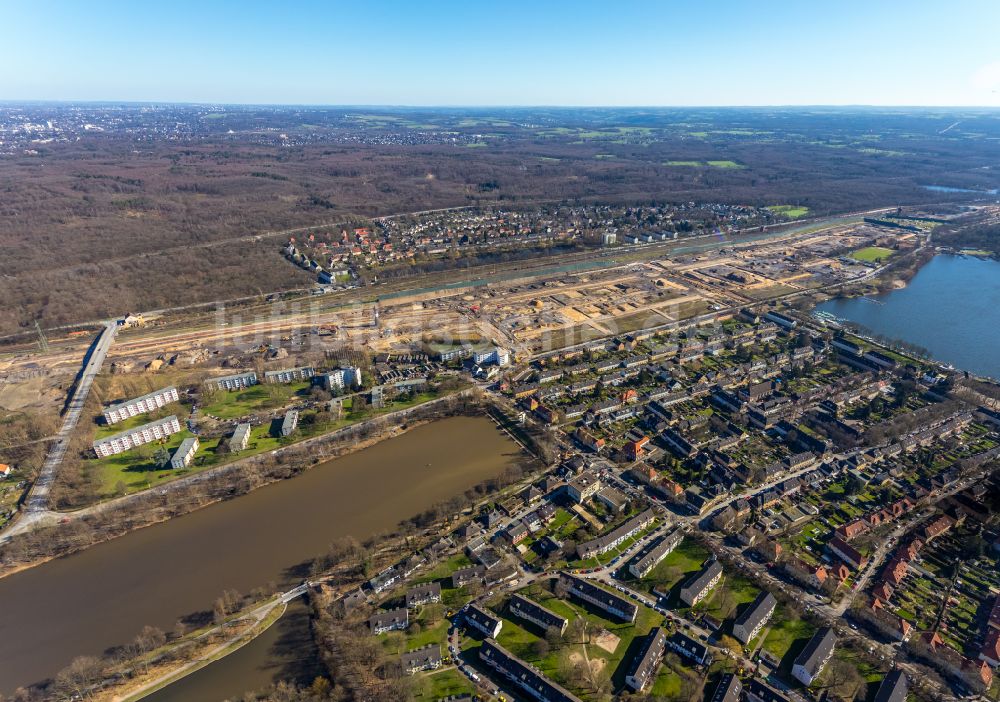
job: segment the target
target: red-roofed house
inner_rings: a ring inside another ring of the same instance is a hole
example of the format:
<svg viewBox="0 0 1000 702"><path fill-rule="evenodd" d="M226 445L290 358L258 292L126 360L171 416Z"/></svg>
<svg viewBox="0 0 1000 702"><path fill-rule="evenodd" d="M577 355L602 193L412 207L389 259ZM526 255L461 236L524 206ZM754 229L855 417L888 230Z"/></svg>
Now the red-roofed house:
<svg viewBox="0 0 1000 702"><path fill-rule="evenodd" d="M867 564L868 559L856 549L839 537L835 537L828 542L827 547L832 553L840 558L857 570L862 568Z"/></svg>
<svg viewBox="0 0 1000 702"><path fill-rule="evenodd" d="M835 534L845 541L848 541L866 532L868 527L864 520L858 519L840 526L835 530Z"/></svg>

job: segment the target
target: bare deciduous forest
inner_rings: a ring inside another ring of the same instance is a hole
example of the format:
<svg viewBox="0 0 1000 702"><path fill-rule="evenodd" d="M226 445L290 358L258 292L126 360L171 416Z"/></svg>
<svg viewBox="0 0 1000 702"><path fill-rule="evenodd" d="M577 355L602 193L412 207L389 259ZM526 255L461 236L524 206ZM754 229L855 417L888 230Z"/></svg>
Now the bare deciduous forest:
<svg viewBox="0 0 1000 702"><path fill-rule="evenodd" d="M930 183L975 190L997 187L993 165L1000 154L1000 119L985 113L970 121L967 130L938 135L941 125L952 118L929 111L830 110L820 115L799 110L501 110L489 115L451 111L387 113L383 122L356 122L346 110L237 110L211 121L197 108L173 107L170 120L187 119L192 128L182 135L164 139L155 118L131 127L38 146L4 156L0 173L0 255L5 267L0 282L0 333L13 333L39 323L50 326L103 318L130 309L146 310L310 285L313 277L286 264L275 252L280 238L250 240L251 235L342 219L493 202L526 205L533 201L684 202L803 205L815 214L967 198L968 194L935 192L922 187ZM284 129L288 136L282 141L269 134Z"/></svg>

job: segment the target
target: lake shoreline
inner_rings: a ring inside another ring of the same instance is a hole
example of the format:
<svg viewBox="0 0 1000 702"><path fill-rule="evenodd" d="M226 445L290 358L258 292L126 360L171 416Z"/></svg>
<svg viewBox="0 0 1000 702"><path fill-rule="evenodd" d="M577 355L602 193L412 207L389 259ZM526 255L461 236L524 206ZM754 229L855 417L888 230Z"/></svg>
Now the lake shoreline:
<svg viewBox="0 0 1000 702"><path fill-rule="evenodd" d="M905 353L916 354L942 367L959 369L981 379L990 380L1000 377L1000 364L990 351L1000 340L997 333L1000 327L1000 261L986 257L973 257L940 251L913 271L905 286L871 295L861 295L832 298L814 307L813 313L826 313L841 321L845 327L860 329L860 336L867 336L877 343L896 342Z"/></svg>

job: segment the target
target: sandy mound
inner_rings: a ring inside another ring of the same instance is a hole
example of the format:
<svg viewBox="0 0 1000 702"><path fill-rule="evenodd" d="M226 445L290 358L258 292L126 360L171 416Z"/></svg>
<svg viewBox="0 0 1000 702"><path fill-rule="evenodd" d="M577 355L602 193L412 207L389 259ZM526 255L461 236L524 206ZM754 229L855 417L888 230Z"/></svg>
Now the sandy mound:
<svg viewBox="0 0 1000 702"><path fill-rule="evenodd" d="M594 638L593 643L608 653L614 653L620 641L620 637L608 632L600 636Z"/></svg>

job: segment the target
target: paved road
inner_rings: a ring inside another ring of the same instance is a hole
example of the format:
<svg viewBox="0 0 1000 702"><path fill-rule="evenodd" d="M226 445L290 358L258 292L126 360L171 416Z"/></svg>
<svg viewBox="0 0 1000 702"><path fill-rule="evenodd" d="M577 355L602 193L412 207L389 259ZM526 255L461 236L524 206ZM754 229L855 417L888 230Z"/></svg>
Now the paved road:
<svg viewBox="0 0 1000 702"><path fill-rule="evenodd" d="M69 440L77 425L85 405L92 383L100 370L117 332L117 320L105 321L105 328L84 358L79 380L66 406L62 426L49 450L48 454L30 491L20 517L0 538L4 540L17 533L26 529L50 513L49 504L50 491L68 447Z"/></svg>

